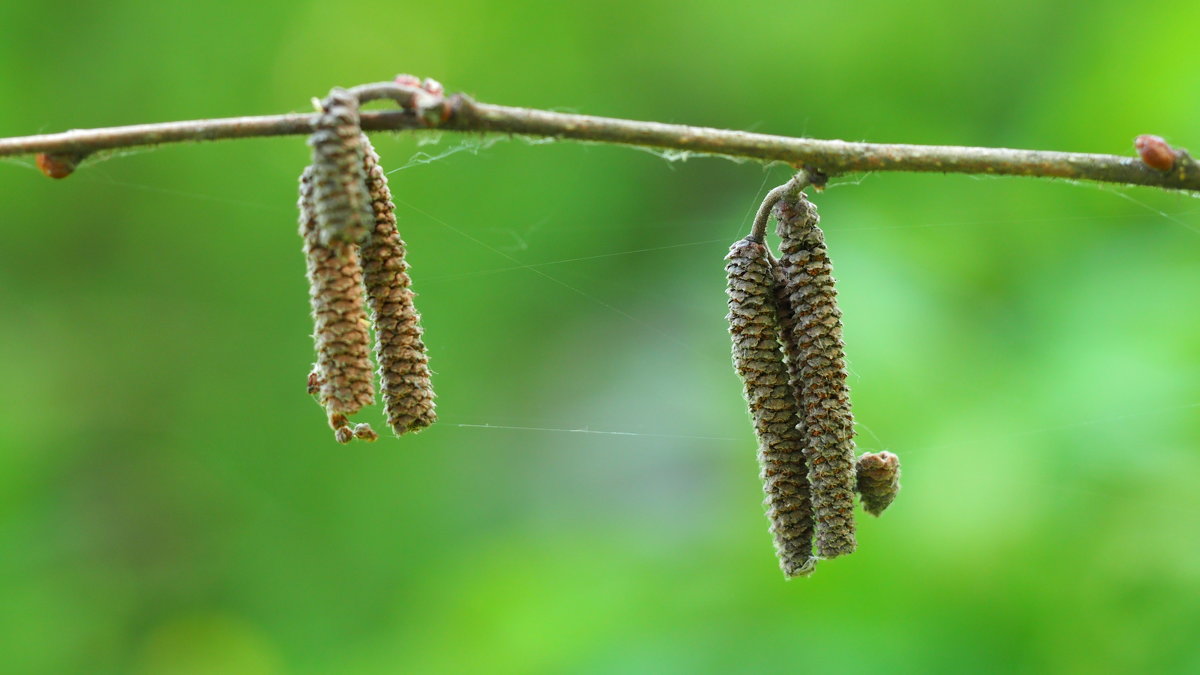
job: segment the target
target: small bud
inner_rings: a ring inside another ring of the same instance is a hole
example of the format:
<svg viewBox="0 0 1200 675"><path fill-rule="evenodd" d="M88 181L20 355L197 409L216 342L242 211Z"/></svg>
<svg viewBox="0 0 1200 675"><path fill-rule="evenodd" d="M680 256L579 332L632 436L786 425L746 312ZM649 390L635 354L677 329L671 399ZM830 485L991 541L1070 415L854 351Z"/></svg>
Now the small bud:
<svg viewBox="0 0 1200 675"><path fill-rule="evenodd" d="M368 423L358 423L353 430L353 434L355 438L369 442L375 442L379 437L378 435Z"/></svg>
<svg viewBox="0 0 1200 675"><path fill-rule="evenodd" d="M1155 135L1144 134L1138 136L1135 140L1135 147L1141 160L1148 166L1160 171L1170 171L1175 163L1177 154L1163 138Z"/></svg>
<svg viewBox="0 0 1200 675"><path fill-rule="evenodd" d="M348 427L345 426L335 429L335 438L338 443L347 444L354 438L354 432Z"/></svg>
<svg viewBox="0 0 1200 675"><path fill-rule="evenodd" d="M899 480L900 476L899 458L894 454L887 451L877 453L864 453L858 460L856 468L857 474L857 487L864 509L873 515L878 516L893 502L900 488Z"/></svg>
<svg viewBox="0 0 1200 675"><path fill-rule="evenodd" d="M82 155L38 153L35 159L38 168L47 176L54 179L61 179L69 176L83 159Z"/></svg>
<svg viewBox="0 0 1200 675"><path fill-rule="evenodd" d="M398 74L394 79L394 81L397 85L414 88L420 88L422 84L421 79L415 75L407 74Z"/></svg>
<svg viewBox="0 0 1200 675"><path fill-rule="evenodd" d="M432 95L440 97L444 94L444 86L438 81L432 78L426 78L421 84L421 88Z"/></svg>

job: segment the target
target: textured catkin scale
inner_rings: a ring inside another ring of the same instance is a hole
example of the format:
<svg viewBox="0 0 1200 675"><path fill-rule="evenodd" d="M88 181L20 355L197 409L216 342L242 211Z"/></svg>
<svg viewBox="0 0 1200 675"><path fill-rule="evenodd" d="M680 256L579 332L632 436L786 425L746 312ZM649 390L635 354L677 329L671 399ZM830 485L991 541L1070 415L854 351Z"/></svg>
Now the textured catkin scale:
<svg viewBox="0 0 1200 675"><path fill-rule="evenodd" d="M405 245L398 233L393 203L386 176L369 141L363 135L364 165L373 211L373 228L361 247L365 283L376 332L376 354L379 365L382 394L389 425L397 435L426 428L437 420L427 353L419 316L414 306L414 297L405 256Z"/></svg>
<svg viewBox="0 0 1200 675"><path fill-rule="evenodd" d="M899 458L894 454L887 451L877 453L864 453L858 460L856 468L857 478L857 487L864 509L873 515L878 516L892 503L900 489L900 471Z"/></svg>
<svg viewBox="0 0 1200 675"><path fill-rule="evenodd" d="M312 149L312 165L314 169L314 190L316 219L322 243L329 244L335 241L360 243L372 227L373 214L363 166L364 153L357 98L345 89L335 88L321 103L321 111L308 142Z"/></svg>
<svg viewBox="0 0 1200 675"><path fill-rule="evenodd" d="M317 362L307 381L311 392L315 389L320 403L326 409L331 427L337 431L340 442L347 424L346 417L373 403L374 397L369 349L369 325L363 302L362 272L354 245L347 242L335 241L326 244L321 241L314 211L314 192L313 167L307 167L300 178L300 233L303 237L310 291Z"/></svg>
<svg viewBox="0 0 1200 675"><path fill-rule="evenodd" d="M796 199L782 199L774 208L781 244L780 268L786 281L785 296L792 312L791 333L800 366L800 405L811 496L814 513L817 551L820 558L831 558L851 553L856 549L853 495L855 487L854 431L844 363L841 317L837 304L832 271L815 207L800 194Z"/></svg>
<svg viewBox="0 0 1200 675"><path fill-rule="evenodd" d="M759 459L768 515L781 568L788 577L811 574L816 561L812 554L812 517L803 451L804 439L798 428L797 408L780 348L773 276L764 245L744 238L734 244L726 258L727 288L729 311L727 318L732 339L734 367L744 383L744 391L759 443Z"/></svg>

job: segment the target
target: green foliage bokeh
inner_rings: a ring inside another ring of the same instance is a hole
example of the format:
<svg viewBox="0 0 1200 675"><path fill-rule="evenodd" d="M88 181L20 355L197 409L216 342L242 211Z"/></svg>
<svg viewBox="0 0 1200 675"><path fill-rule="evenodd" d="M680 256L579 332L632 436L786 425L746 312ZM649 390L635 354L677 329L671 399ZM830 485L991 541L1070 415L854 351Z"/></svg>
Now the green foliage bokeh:
<svg viewBox="0 0 1200 675"><path fill-rule="evenodd" d="M779 672L1197 672L1200 654L1189 626L1199 625L1200 317L1200 202L1186 195L1010 178L883 174L844 178L818 197L839 282L861 446L901 455L905 490L882 519L861 518L859 553L821 565L812 579L784 582L772 555L750 429L725 335L722 258L765 191L789 171L699 157L682 162L619 147L446 136L376 135L392 183L432 358L442 422L418 436L338 447L304 386L313 350L293 201L308 149L298 136L124 152L55 183L20 159L0 166L0 662L18 673ZM1024 147L1129 154L1139 132L1200 146L1200 77L1191 58L1200 8L1194 0L976 3L781 3L285 2L181 4L118 0L96 3L0 3L0 137L140 122L300 111L329 89L414 72L491 102L843 140ZM377 407L360 416L384 429Z"/></svg>

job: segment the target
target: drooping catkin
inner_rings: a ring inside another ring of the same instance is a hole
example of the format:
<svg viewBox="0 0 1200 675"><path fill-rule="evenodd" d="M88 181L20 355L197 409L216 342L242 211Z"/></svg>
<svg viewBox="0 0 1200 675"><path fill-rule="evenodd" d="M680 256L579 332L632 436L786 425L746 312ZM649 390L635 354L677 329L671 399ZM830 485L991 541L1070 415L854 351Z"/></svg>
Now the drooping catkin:
<svg viewBox="0 0 1200 675"><path fill-rule="evenodd" d="M312 149L312 165L314 169L316 219L321 244L329 244L334 241L361 242L372 227L373 215L363 164L364 153L357 98L346 89L336 88L321 103L321 111L308 142Z"/></svg>
<svg viewBox="0 0 1200 675"><path fill-rule="evenodd" d="M781 245L780 267L786 280L786 293L794 318L792 332L801 365L801 406L812 503L815 514L815 532L818 555L825 559L852 553L856 548L853 500L855 485L854 429L846 378L842 337L841 313L837 305L832 270L815 207L801 196L780 200L774 208Z"/></svg>
<svg viewBox="0 0 1200 675"><path fill-rule="evenodd" d="M427 353L419 316L414 306L414 297L405 259L405 246L397 230L395 210L387 180L376 153L364 134L361 141L364 152L364 167L373 210L373 228L361 246L365 284L376 331L376 354L379 365L382 394L389 425L397 435L429 426L437 419Z"/></svg>
<svg viewBox="0 0 1200 675"><path fill-rule="evenodd" d="M734 367L744 383L744 391L759 443L759 457L769 519L781 568L788 577L811 574L816 561L812 554L812 516L803 453L804 438L798 429L797 409L778 340L778 319L775 306L774 281L764 244L744 238L734 244L726 258L727 288L729 311L727 318L732 339Z"/></svg>
<svg viewBox="0 0 1200 675"><path fill-rule="evenodd" d="M303 238L314 323L314 337L317 359L313 372L308 379L309 390L314 391L329 417L330 425L336 431L347 426L347 416L374 402L374 395L369 350L368 321L363 302L362 272L354 244L343 241L321 242L314 201L314 171L312 166L305 168L300 180L300 233Z"/></svg>
<svg viewBox="0 0 1200 675"><path fill-rule="evenodd" d="M795 340L794 329L796 318L787 293L787 282L781 265L768 253L772 276L772 289L778 325L778 338L783 359L787 370L790 398L796 418L795 432L801 445L801 452L791 455L789 469L791 473L790 480L796 484L798 489L797 496L802 501L801 505L804 517L796 523L797 536L811 542L814 535L814 525L807 460L804 456L803 447L806 437L804 433L804 417L801 406L803 390L803 375L800 349Z"/></svg>
<svg viewBox="0 0 1200 675"><path fill-rule="evenodd" d="M894 453L886 452L865 453L857 460L857 487L864 509L873 515L878 516L892 503L901 487L899 483L900 473L899 459Z"/></svg>

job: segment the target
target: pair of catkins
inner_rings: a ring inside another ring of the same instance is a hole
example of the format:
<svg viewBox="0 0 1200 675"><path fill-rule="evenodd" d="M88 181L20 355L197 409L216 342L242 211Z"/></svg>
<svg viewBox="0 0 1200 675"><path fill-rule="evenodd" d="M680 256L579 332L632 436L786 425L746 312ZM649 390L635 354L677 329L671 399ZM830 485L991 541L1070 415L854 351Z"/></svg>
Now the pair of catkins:
<svg viewBox="0 0 1200 675"><path fill-rule="evenodd" d="M308 380L308 390L323 405L338 442L347 443L354 438L371 441L379 437L368 423L351 424L348 417L375 401L369 337L373 325L383 402L389 427L398 435L427 427L437 420L427 355L405 260L405 245L398 234L392 197L377 154L360 127L359 100L352 92L338 88L320 102L320 112L309 141L313 159L300 178L300 228L307 264L317 360Z"/></svg>
<svg viewBox="0 0 1200 675"><path fill-rule="evenodd" d="M734 366L741 379L759 443L758 457L766 496L765 503L781 567L787 577L811 575L818 560L849 554L856 549L853 493L858 492L865 510L877 516L891 503L899 489L899 461L892 452L866 453L855 461L854 426L847 386L841 320L831 267L816 210L794 182L776 191L784 194L773 205L765 204L760 216L765 226L767 207L775 217L782 255L777 259L772 256L759 230L734 244L726 258L727 287Z"/></svg>

